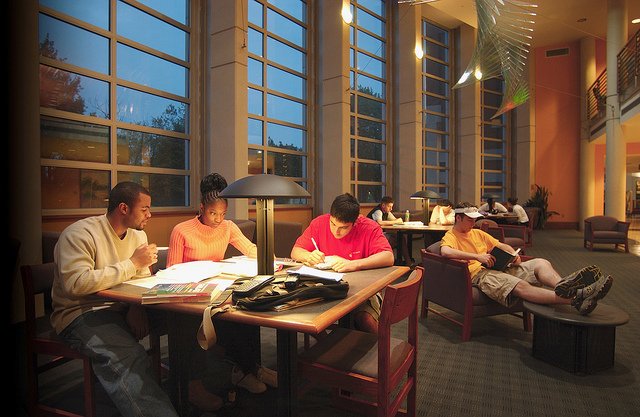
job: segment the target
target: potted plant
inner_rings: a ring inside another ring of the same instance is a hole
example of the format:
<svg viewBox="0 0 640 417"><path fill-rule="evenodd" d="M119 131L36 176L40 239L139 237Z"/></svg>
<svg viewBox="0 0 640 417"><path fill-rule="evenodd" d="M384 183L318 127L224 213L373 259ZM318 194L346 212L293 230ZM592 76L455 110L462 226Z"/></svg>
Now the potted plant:
<svg viewBox="0 0 640 417"><path fill-rule="evenodd" d="M546 222L551 216L555 214L560 214L557 212L548 210L548 199L551 194L549 190L545 187L534 184L536 188L529 199L524 203L524 207L535 207L539 208L540 212L537 223L537 224L533 226L537 229L543 229Z"/></svg>

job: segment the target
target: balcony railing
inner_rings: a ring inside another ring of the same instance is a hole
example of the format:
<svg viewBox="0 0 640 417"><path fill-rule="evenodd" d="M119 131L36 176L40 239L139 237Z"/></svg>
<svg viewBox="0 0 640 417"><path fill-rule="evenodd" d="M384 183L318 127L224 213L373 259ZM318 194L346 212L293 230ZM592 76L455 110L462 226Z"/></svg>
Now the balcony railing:
<svg viewBox="0 0 640 417"><path fill-rule="evenodd" d="M617 69L618 77L617 92L620 103L623 103L640 91L640 31L639 29L617 55ZM607 70L605 69L588 89L586 102L588 119L591 127L598 125L606 117Z"/></svg>
<svg viewBox="0 0 640 417"><path fill-rule="evenodd" d="M606 112L606 104L607 82L607 73L605 69L597 78L593 85L587 90L587 115L592 125L605 118Z"/></svg>
<svg viewBox="0 0 640 417"><path fill-rule="evenodd" d="M617 54L618 80L617 88L620 102L624 102L640 90L640 30L638 30L621 51Z"/></svg>

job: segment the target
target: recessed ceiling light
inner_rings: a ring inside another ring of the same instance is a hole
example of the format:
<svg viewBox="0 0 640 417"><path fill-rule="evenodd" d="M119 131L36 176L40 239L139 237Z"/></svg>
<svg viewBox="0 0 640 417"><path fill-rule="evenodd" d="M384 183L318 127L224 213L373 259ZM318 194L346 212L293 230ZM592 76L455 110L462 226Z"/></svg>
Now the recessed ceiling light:
<svg viewBox="0 0 640 417"><path fill-rule="evenodd" d="M582 23L587 21L587 19L588 18L585 17L577 19L578 24L579 23Z"/></svg>
<svg viewBox="0 0 640 417"><path fill-rule="evenodd" d="M636 18L631 21L633 24L637 24L640 23L640 18Z"/></svg>

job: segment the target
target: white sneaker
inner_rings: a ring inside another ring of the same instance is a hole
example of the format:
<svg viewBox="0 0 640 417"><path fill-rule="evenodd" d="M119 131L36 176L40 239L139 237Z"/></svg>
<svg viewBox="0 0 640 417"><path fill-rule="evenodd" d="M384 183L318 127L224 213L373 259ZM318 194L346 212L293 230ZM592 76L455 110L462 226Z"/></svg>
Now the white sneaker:
<svg viewBox="0 0 640 417"><path fill-rule="evenodd" d="M258 379L267 385L274 388L278 388L277 377L277 372L268 368L260 366L256 374Z"/></svg>
<svg viewBox="0 0 640 417"><path fill-rule="evenodd" d="M254 374L250 373L246 374L241 370L237 367L233 367L231 375L231 380L232 384L245 389L250 392L256 394L264 393L267 389L266 385L255 376Z"/></svg>

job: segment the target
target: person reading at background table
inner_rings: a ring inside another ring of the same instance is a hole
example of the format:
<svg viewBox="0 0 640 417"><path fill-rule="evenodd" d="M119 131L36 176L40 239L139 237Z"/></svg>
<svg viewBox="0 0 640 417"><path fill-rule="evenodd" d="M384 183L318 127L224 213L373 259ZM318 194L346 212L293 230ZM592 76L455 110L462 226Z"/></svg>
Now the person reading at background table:
<svg viewBox="0 0 640 417"><path fill-rule="evenodd" d="M501 213L507 213L508 211L506 207L500 203L495 201L493 198L488 198L486 203L483 204L477 209L482 212L494 214Z"/></svg>
<svg viewBox="0 0 640 417"><path fill-rule="evenodd" d="M403 222L402 218L396 218L392 212L394 204L393 198L389 196L385 196L381 199L381 203L374 207L367 215L367 217L375 221L382 226L387 225L402 224ZM404 240L402 243L402 255L408 265L412 264L412 258L408 250L408 246L407 237L404 235L400 235ZM382 232L389 242L392 248L397 248L397 233L392 233Z"/></svg>
<svg viewBox="0 0 640 417"><path fill-rule="evenodd" d="M512 212L518 216L518 221L517 219L518 224L526 226L529 224L529 220L528 216L526 212L522 206L518 204L518 198L512 197L507 200L507 209Z"/></svg>
<svg viewBox="0 0 640 417"><path fill-rule="evenodd" d="M89 357L96 377L123 416L178 416L171 402L154 377L146 350L138 341L148 334L149 325L144 308L138 305L110 301L94 294L99 291L107 289L132 279L150 275L149 267L157 261L157 248L155 244L148 244L147 235L143 230L151 216L151 196L147 189L133 182L120 182L109 192L107 214L80 219L63 230L54 249L55 270L52 291L53 312L51 316L51 322L55 330L67 344Z"/></svg>
<svg viewBox="0 0 640 417"><path fill-rule="evenodd" d="M219 197L219 193L228 185L226 179L218 173L211 173L202 179L200 185L201 201L198 215L175 226L171 234L167 258L167 267L180 263L203 260L219 261L223 259L228 245L232 245L245 255L254 259L257 255L257 249L255 244L248 240L236 224L230 220L225 219L228 203L226 199ZM275 372L260 366L259 344L260 340L259 327L216 319L215 323L219 346L224 349L224 354L235 363L231 375L231 382L253 393L261 393L267 390L266 384L277 387L277 376ZM223 401L219 396L208 391L203 382L208 360L212 365L220 361L222 354L213 350L203 351L194 339L192 350L189 389L189 401L202 411L215 411L222 407ZM195 335L201 322L193 320L193 326Z"/></svg>
<svg viewBox="0 0 640 417"><path fill-rule="evenodd" d="M394 257L390 244L383 234L379 225L371 219L360 215L360 205L356 198L348 193L336 197L332 203L329 214L324 214L313 219L301 236L297 239L291 252L291 258L311 266L322 262L329 261L333 270L340 272L348 272L392 266L394 262ZM354 323L357 329L373 333L377 333L382 296L379 292L354 311Z"/></svg>
<svg viewBox="0 0 640 417"><path fill-rule="evenodd" d="M455 220L455 214L453 209L452 204L449 200L445 199L440 199L434 208L431 215L430 220L430 225L453 225Z"/></svg>
<svg viewBox="0 0 640 417"><path fill-rule="evenodd" d="M455 223L453 228L445 234L441 242L441 253L444 257L468 261L469 272L475 285L490 298L506 306L511 306L519 299L541 304L569 304L576 308L580 314L586 315L595 309L599 300L605 297L612 285L613 280L611 276L604 277L598 266L590 265L562 278L547 259L537 258L522 262L519 256L505 271L491 269L496 259L489 253L495 246L512 254L516 251L510 246L499 241L487 233L474 227L476 218L483 217L476 207L466 203L461 203L455 207Z"/></svg>

